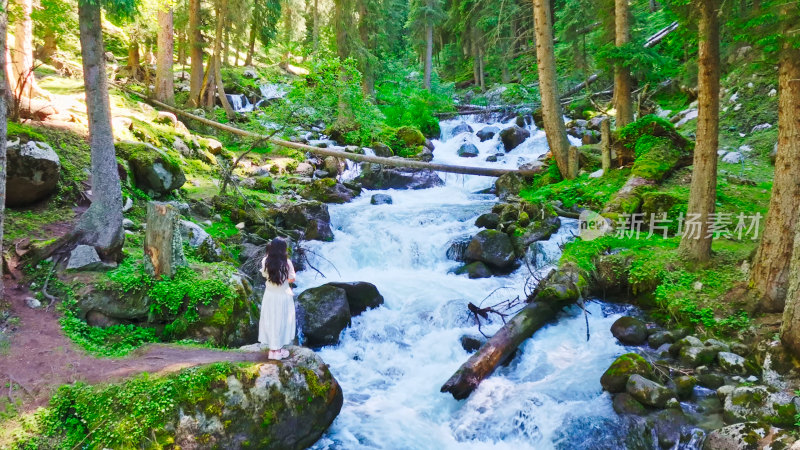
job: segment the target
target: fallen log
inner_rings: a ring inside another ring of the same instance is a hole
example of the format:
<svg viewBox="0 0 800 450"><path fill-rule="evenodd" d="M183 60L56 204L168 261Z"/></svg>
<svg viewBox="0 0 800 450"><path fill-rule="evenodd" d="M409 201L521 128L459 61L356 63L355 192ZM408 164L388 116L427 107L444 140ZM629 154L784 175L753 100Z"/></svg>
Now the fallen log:
<svg viewBox="0 0 800 450"><path fill-rule="evenodd" d="M562 308L572 304L581 298L587 284L578 267L572 263L564 263L556 270L552 270L539 284L530 297L530 302L509 321L457 370L441 388L441 392L450 392L456 400L467 398L485 378L491 375L499 364L505 362L507 358L515 352L519 345L548 323L554 319Z"/></svg>
<svg viewBox="0 0 800 450"><path fill-rule="evenodd" d="M262 140L282 147L295 149L322 156L330 156L360 162L367 162L381 165L417 169L426 169L441 172L470 175L497 177L510 173L515 173L525 177L534 176L539 172L532 170L516 170L481 167L457 166L411 160L398 157L389 158L358 154L307 145L258 134L220 123L187 112L150 98L144 97L139 93L131 91L124 87L118 86L123 91L142 97L149 103L161 109L235 135Z"/></svg>
<svg viewBox="0 0 800 450"><path fill-rule="evenodd" d="M647 39L644 45L644 48L649 48L654 46L661 42L666 36L679 27L679 22L675 21L656 33Z"/></svg>
<svg viewBox="0 0 800 450"><path fill-rule="evenodd" d="M543 302L534 302L528 304L504 326L459 368L456 372L441 388L441 392L450 392L455 399L465 399L477 388L481 381L490 375L500 363L504 361L516 350L519 345L556 316L558 312Z"/></svg>

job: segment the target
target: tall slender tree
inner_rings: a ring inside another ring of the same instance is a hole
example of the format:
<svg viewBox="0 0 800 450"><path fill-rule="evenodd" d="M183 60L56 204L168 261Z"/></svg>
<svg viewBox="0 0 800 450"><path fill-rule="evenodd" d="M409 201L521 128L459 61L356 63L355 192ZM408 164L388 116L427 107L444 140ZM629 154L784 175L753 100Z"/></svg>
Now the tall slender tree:
<svg viewBox="0 0 800 450"><path fill-rule="evenodd" d="M565 179L571 179L577 177L576 164L569 165L569 142L567 136L557 89L556 72L550 3L548 0L533 0L534 23L536 39L536 48L543 121L548 144L561 174Z"/></svg>
<svg viewBox="0 0 800 450"><path fill-rule="evenodd" d="M14 47L11 52L11 62L13 67L9 82L17 97L32 98L36 96L50 97L46 92L39 88L34 76L33 37L33 22L31 17L33 9L33 0L16 0L17 10L19 15L16 19L14 30Z"/></svg>
<svg viewBox="0 0 800 450"><path fill-rule="evenodd" d="M679 252L684 258L696 262L704 262L710 260L711 252L712 236L709 231L715 210L719 116L720 58L719 0L696 0L699 17L698 27L699 39L698 70L698 116L694 162L687 214L687 220L693 218L701 223L699 234L685 233L680 242Z"/></svg>
<svg viewBox="0 0 800 450"><path fill-rule="evenodd" d="M170 105L174 105L174 77L173 72L174 50L174 28L173 24L174 14L173 7L166 5L159 5L157 15L158 24L157 39L157 64L156 73L155 96L157 100Z"/></svg>
<svg viewBox="0 0 800 450"><path fill-rule="evenodd" d="M115 259L119 256L124 240L122 221L122 196L111 123L111 115L106 76L105 54L102 31L102 3L97 0L79 0L79 24L81 49L91 151L92 181L92 202L90 207L80 218L73 232L73 237L80 243L94 246L103 257ZM119 0L115 2L107 1L121 13L132 14L133 2Z"/></svg>
<svg viewBox="0 0 800 450"><path fill-rule="evenodd" d="M424 54L424 78L423 84L426 90L430 90L433 65L434 28L444 20L446 16L443 10L443 2L440 0L412 0L410 7L408 23L408 28L418 37L418 41L423 42Z"/></svg>
<svg viewBox="0 0 800 450"><path fill-rule="evenodd" d="M800 109L800 65L800 49L800 35L795 32L800 24L800 12L797 3L778 0L764 1L760 13L773 20L758 22L779 24L777 29L751 30L751 35L771 37L770 42L777 41L780 50L778 54L779 73L778 136L775 170L769 208L760 242L751 271L750 285L760 299L760 308L765 311L782 312L787 301L796 302L796 298L786 299L791 271L790 266L794 245L794 234L790 231L796 229L800 212ZM796 336L788 338L798 332L797 327L786 330L787 339L800 339ZM798 314L795 310L788 314Z"/></svg>
<svg viewBox="0 0 800 450"><path fill-rule="evenodd" d="M0 301L4 301L3 264L3 248L4 226L6 193L7 159L7 103L5 99L9 97L6 91L8 87L5 70L0 70ZM7 0L2 0L0 3L0 49L4 49L6 45L8 18L8 4ZM6 51L0 51L0 69L6 67Z"/></svg>
<svg viewBox="0 0 800 450"><path fill-rule="evenodd" d="M191 65L190 74L190 102L195 106L201 106L200 98L203 81L204 68L203 61L204 46L201 25L201 0L189 0L189 40Z"/></svg>
<svg viewBox="0 0 800 450"><path fill-rule="evenodd" d="M632 82L630 70L622 61L616 61L614 67L614 103L616 111L616 124L617 128L621 128L633 121L633 110L631 96ZM629 0L615 0L615 43L618 48L623 47L630 42L630 9Z"/></svg>

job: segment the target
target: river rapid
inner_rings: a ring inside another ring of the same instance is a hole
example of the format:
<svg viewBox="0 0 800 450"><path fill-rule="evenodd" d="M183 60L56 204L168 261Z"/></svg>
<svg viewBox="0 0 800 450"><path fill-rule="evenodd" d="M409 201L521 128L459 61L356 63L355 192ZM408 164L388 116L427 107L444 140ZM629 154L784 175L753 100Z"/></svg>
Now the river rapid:
<svg viewBox="0 0 800 450"><path fill-rule="evenodd" d="M310 260L327 278L308 270L299 274L297 292L332 281L365 281L375 284L385 299L385 305L354 317L338 345L318 350L344 389L344 409L314 449L546 449L649 448L648 438L632 444L628 425L612 410L611 397L602 391L599 378L615 357L627 351L610 333L610 325L631 310L627 307L594 301L587 304L588 317L577 306L564 312L558 320L528 339L510 364L495 371L467 400L458 401L438 389L469 356L459 343L462 335L479 335L478 327L466 308L467 302L488 306L523 294L523 287L529 272L525 266L508 276L472 280L452 273L461 263L447 259L446 251L454 239L477 234L475 219L498 202L494 195L479 193L494 184L494 178L441 174L446 186L415 191L366 191L351 203L330 206L334 242L309 242ZM434 141L434 163L515 168L548 152L544 132L530 125L531 137L506 155L497 136L483 143L472 133L453 134L452 129L465 119L475 132L491 124L503 129L511 123L482 123L475 117L442 122L442 139ZM560 230L539 246L536 272L545 273L560 257L560 246L577 231L577 221L563 218ZM466 139L477 146L481 154L474 158L458 157L457 150ZM377 192L391 195L394 204L370 205L370 197ZM498 318L482 327L489 336L503 324ZM497 162L485 162L488 155L503 154ZM587 319L590 337L587 342Z"/></svg>

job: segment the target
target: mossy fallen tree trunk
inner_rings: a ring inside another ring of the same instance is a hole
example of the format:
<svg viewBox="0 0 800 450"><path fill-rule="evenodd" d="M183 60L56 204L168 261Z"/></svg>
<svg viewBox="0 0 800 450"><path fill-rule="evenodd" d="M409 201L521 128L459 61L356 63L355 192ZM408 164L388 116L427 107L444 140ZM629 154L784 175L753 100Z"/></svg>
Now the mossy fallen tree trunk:
<svg viewBox="0 0 800 450"><path fill-rule="evenodd" d="M449 392L458 400L467 398L478 386L482 381L493 373L497 366L506 361L524 341L555 318L562 308L572 304L580 298L587 284L576 265L568 263L556 270L552 271L540 282L540 286L532 295L531 301L509 321L456 371L441 388L441 392Z"/></svg>
<svg viewBox="0 0 800 450"><path fill-rule="evenodd" d="M288 141L254 133L207 119L170 106L153 99L146 98L146 101L161 109L198 122L239 136L259 139L282 147L295 149L322 156L330 156L360 162L374 163L381 165L459 174L498 177L508 173L517 173L523 176L534 176L538 171L501 169L481 167L457 166L424 162L397 157L391 158L357 154L317 147L295 142ZM121 90L140 96L140 94L119 86Z"/></svg>

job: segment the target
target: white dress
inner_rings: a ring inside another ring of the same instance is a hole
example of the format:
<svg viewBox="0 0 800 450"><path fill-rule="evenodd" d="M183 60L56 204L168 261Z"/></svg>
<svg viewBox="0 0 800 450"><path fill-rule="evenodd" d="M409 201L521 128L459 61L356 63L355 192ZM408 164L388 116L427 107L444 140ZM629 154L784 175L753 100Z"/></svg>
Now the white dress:
<svg viewBox="0 0 800 450"><path fill-rule="evenodd" d="M293 292L289 284L288 279L294 279L296 275L292 263L288 260L289 271L287 281L279 286L269 281L267 272L265 268L266 258L261 263L261 273L267 279L262 302L259 325L258 340L261 345L267 347L271 350L279 350L284 346L292 343L296 333L296 317Z"/></svg>

